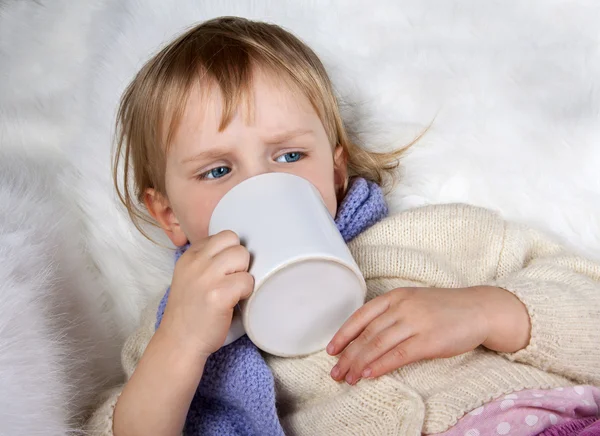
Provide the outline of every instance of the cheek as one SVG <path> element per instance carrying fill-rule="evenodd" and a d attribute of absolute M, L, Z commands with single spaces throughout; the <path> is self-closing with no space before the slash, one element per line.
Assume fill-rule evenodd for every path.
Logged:
<path fill-rule="evenodd" d="M 183 195 L 181 195 L 178 203 L 174 209 L 175 214 L 183 231 L 191 244 L 195 243 L 207 237 L 210 219 L 213 211 L 222 196 L 218 190 L 209 189 L 205 189 L 199 184 L 193 182 L 183 187 L 180 191 Z"/>
<path fill-rule="evenodd" d="M 331 191 L 324 195 L 322 192 L 323 197 L 328 210 L 333 218 L 335 218 L 337 210 L 338 201 L 336 196 L 334 187 L 332 185 Z"/>
<path fill-rule="evenodd" d="M 320 160 L 320 165 L 311 166 L 310 174 L 306 178 L 313 183 L 320 193 L 331 216 L 335 218 L 337 210 L 338 202 L 336 191 L 332 156 L 323 156 Z"/>
<path fill-rule="evenodd" d="M 333 218 L 336 216 L 338 201 L 336 193 L 335 183 L 332 169 L 324 169 L 320 174 L 313 174 L 311 178 L 308 178 L 315 186 L 321 195 L 328 210 Z"/>

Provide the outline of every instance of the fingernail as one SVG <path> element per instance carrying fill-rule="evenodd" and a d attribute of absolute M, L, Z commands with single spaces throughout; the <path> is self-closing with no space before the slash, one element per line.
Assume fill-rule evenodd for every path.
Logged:
<path fill-rule="evenodd" d="M 331 374 L 332 378 L 336 379 L 339 375 L 340 370 L 339 369 L 337 365 L 336 366 L 335 365 L 331 371 Z"/>
<path fill-rule="evenodd" d="M 327 347 L 326 349 L 327 353 L 331 355 L 332 354 L 333 354 L 335 346 L 334 348 L 334 346 L 331 342 Z"/>
<path fill-rule="evenodd" d="M 364 378 L 370 378 L 371 374 L 372 374 L 372 370 L 369 368 L 368 368 L 363 371 L 362 376 Z"/>
<path fill-rule="evenodd" d="M 346 379 L 345 377 L 346 384 L 347 382 L 350 386 L 352 384 L 353 380 L 353 378 L 351 374 L 347 374 Z"/>

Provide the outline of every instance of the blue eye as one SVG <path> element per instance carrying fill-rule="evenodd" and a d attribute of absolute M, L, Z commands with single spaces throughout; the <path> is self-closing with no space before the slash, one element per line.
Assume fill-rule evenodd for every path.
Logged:
<path fill-rule="evenodd" d="M 282 155 L 276 159 L 277 162 L 284 163 L 291 163 L 296 162 L 300 160 L 305 156 L 304 153 L 298 152 L 290 152 Z"/>
<path fill-rule="evenodd" d="M 229 167 L 221 166 L 208 171 L 200 176 L 202 177 L 200 178 L 207 179 L 217 179 L 222 177 L 226 175 L 232 171 Z"/>

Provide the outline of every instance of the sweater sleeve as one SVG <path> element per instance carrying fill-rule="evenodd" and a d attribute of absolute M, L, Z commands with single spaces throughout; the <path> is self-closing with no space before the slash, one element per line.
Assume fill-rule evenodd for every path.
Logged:
<path fill-rule="evenodd" d="M 493 284 L 514 294 L 527 308 L 531 321 L 531 339 L 527 347 L 515 353 L 504 354 L 508 359 L 526 364 L 564 376 L 580 383 L 600 384 L 600 265 L 569 252 L 540 233 L 516 224 L 506 223 L 504 241 L 498 264 L 497 275 Z"/>
<path fill-rule="evenodd" d="M 135 369 L 154 333 L 155 327 L 156 312 L 159 300 L 148 306 L 142 314 L 139 327 L 126 341 L 121 354 L 121 358 L 125 379 L 129 380 Z M 98 405 L 85 425 L 85 434 L 91 436 L 113 436 L 113 415 L 117 401 L 125 385 L 125 384 L 106 391 L 98 398 Z"/>

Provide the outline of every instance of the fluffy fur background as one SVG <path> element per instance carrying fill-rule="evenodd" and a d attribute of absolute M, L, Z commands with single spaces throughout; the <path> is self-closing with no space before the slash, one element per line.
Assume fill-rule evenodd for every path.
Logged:
<path fill-rule="evenodd" d="M 38 152 L 35 158 L 0 149 L 0 269 L 0 434 L 8 436 L 21 435 L 64 435 L 76 427 L 81 412 L 94 401 L 98 390 L 107 384 L 117 382 L 119 349 L 115 339 L 115 323 L 102 309 L 106 299 L 92 266 L 82 251 L 81 224 L 73 202 L 64 193 L 59 178 L 65 167 L 58 156 Z"/>
<path fill-rule="evenodd" d="M 138 235 L 117 205 L 110 181 L 110 154 L 115 108 L 120 94 L 138 68 L 156 48 L 189 25 L 219 15 L 239 15 L 273 21 L 295 32 L 317 51 L 327 65 L 342 100 L 346 120 L 362 145 L 379 149 L 404 145 L 433 122 L 429 131 L 403 160 L 401 182 L 390 198 L 394 211 L 429 203 L 461 201 L 496 209 L 508 218 L 523 221 L 552 233 L 575 249 L 600 259 L 600 33 L 600 3 L 584 0 L 507 0 L 503 1 L 431 0 L 382 0 L 374 3 L 356 0 L 291 1 L 155 0 L 5 1 L 0 8 L 0 147 L 17 156 L 27 151 L 19 173 L 23 184 L 33 183 L 36 195 L 26 196 L 3 186 L 3 193 L 12 201 L 0 203 L 9 217 L 17 199 L 33 211 L 40 203 L 63 210 L 55 193 L 37 190 L 55 184 L 69 191 L 63 198 L 78 205 L 81 227 L 54 227 L 48 246 L 62 251 L 63 238 L 79 236 L 97 274 L 95 282 L 107 300 L 106 312 L 119 328 L 117 342 L 134 327 L 140 306 L 153 294 L 163 291 L 170 278 L 171 252 L 158 248 Z M 45 259 L 29 268 L 31 244 L 47 231 L 50 219 L 47 213 L 28 213 L 28 231 L 14 245 L 0 245 L 3 255 L 10 250 L 11 264 L 0 262 L 1 289 L 0 343 L 10 337 L 4 327 L 13 304 L 42 312 L 45 304 L 27 305 L 49 293 L 44 276 L 37 275 Z M 45 410 L 41 405 L 58 403 L 62 392 L 49 386 L 63 386 L 59 370 L 44 373 L 48 388 L 28 403 L 32 410 Z M 32 349 L 24 340 L 13 348 L 32 366 L 65 363 L 48 351 L 44 362 L 26 356 Z M 90 291 L 82 263 L 72 263 L 72 274 L 81 274 L 74 294 L 89 295 Z M 65 165 L 60 180 L 53 179 L 52 156 L 61 156 Z M 49 341 L 56 337 L 39 321 L 37 341 Z M 21 371 L 22 380 L 32 385 L 41 372 Z M 12 363 L 0 359 L 0 378 L 14 369 Z M 22 269 L 21 277 L 27 278 L 15 292 L 15 265 Z M 41 173 L 45 174 L 39 187 L 32 180 Z M 56 422 L 63 418 L 55 409 Z"/>

